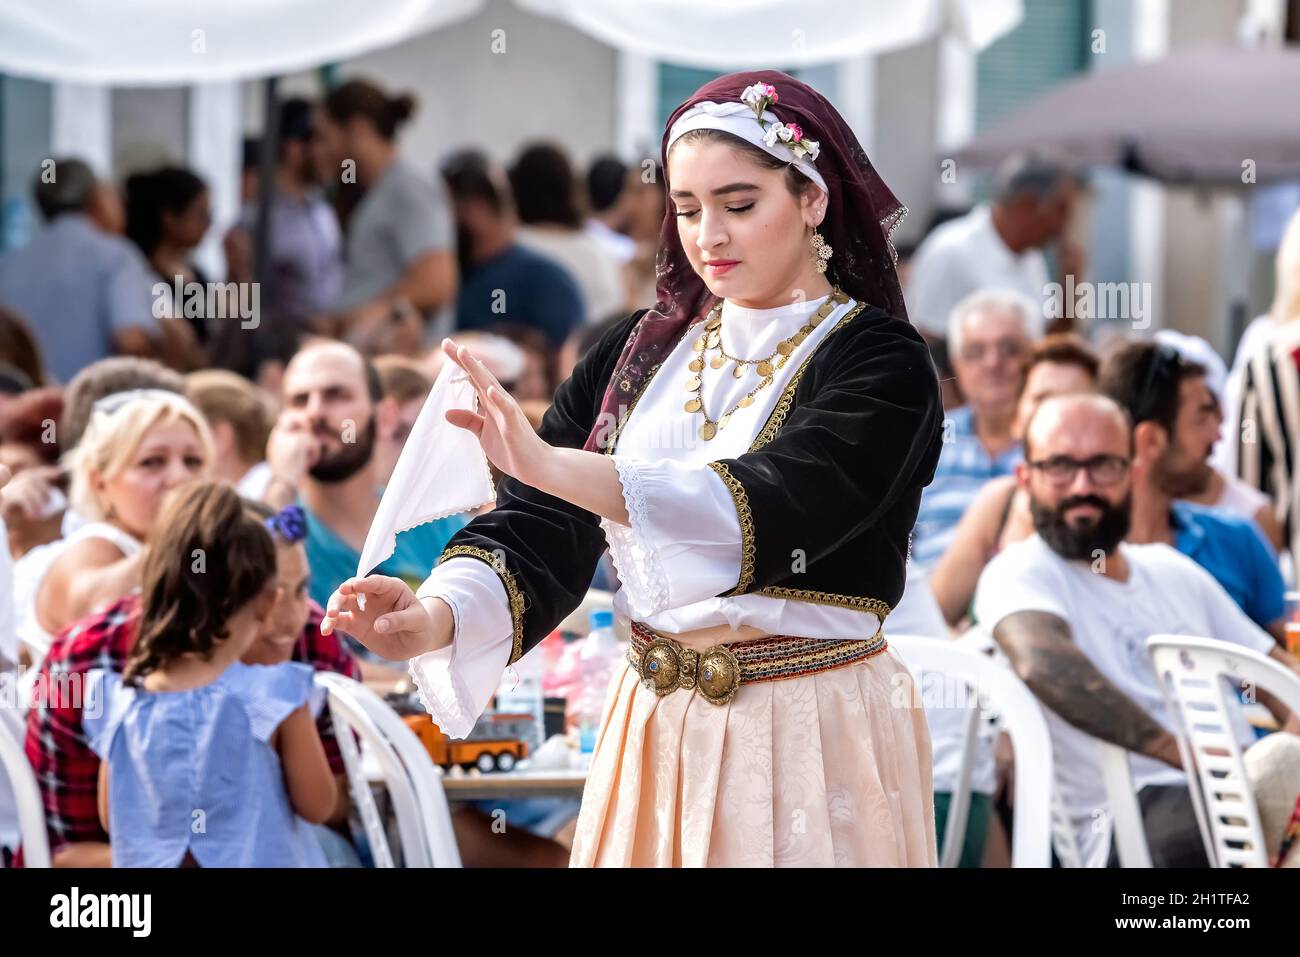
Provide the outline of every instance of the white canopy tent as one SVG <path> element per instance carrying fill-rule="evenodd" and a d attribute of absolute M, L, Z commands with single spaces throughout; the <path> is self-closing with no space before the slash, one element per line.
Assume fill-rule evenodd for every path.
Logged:
<path fill-rule="evenodd" d="M 0 0 L 0 72 L 55 81 L 133 86 L 223 82 L 283 74 L 351 58 L 476 14 L 488 0 L 107 0 Z M 514 0 L 524 10 L 561 19 L 623 51 L 684 64 L 722 69 L 777 64 L 802 67 L 916 44 L 936 35 L 952 36 L 979 50 L 1014 27 L 1024 16 L 1021 0 L 606 0 Z"/>
<path fill-rule="evenodd" d="M 625 52 L 684 65 L 725 70 L 777 65 L 796 67 L 826 63 L 913 45 L 935 36 L 952 36 L 978 51 L 1018 25 L 1024 14 L 1021 0 L 761 0 L 515 0 L 525 10 L 561 19 Z"/>
<path fill-rule="evenodd" d="M 169 86 L 232 81 L 284 74 L 354 57 L 473 15 L 483 7 L 485 0 L 181 0 L 0 0 L 0 72 L 54 81 L 125 86 Z"/>

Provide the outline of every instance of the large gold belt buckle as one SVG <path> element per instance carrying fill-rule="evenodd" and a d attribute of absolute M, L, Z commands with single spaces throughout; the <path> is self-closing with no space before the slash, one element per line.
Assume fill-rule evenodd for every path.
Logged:
<path fill-rule="evenodd" d="M 726 704 L 734 698 L 740 684 L 741 671 L 737 656 L 725 646 L 715 645 L 700 651 L 686 647 L 671 639 L 661 636 L 650 642 L 641 656 L 638 671 L 643 684 L 661 697 L 679 688 L 698 690 L 705 699 L 716 705 Z"/>

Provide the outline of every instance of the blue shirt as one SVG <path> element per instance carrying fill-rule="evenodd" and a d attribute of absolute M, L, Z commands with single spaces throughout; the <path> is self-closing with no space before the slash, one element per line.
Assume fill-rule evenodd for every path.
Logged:
<path fill-rule="evenodd" d="M 433 521 L 397 534 L 395 552 L 371 573 L 401 578 L 415 590 L 427 578 L 450 538 L 469 522 L 469 516 L 464 513 Z M 323 607 L 327 605 L 330 595 L 342 582 L 357 575 L 360 553 L 316 517 L 312 511 L 300 502 L 307 520 L 307 535 L 305 545 L 310 572 L 310 597 Z"/>
<path fill-rule="evenodd" d="M 1223 510 L 1176 500 L 1171 507 L 1171 521 L 1175 534 L 1175 547 L 1210 573 L 1249 618 L 1264 629 L 1284 616 L 1285 586 L 1273 553 L 1253 522 Z"/>
<path fill-rule="evenodd" d="M 58 381 L 65 383 L 85 366 L 114 354 L 113 333 L 140 326 L 152 336 L 160 331 L 153 313 L 153 286 L 159 281 L 137 247 L 127 239 L 102 232 L 83 214 L 67 213 L 57 216 L 26 245 L 0 257 L 0 304 L 17 312 L 38 341 L 46 367 Z"/>
<path fill-rule="evenodd" d="M 494 259 L 478 265 L 463 276 L 457 299 L 456 322 L 458 329 L 487 329 L 496 323 L 507 322 L 536 328 L 543 332 L 555 347 L 562 345 L 572 330 L 583 322 L 586 307 L 577 283 L 562 266 L 538 253 L 515 243 Z"/>
<path fill-rule="evenodd" d="M 119 673 L 98 669 L 88 672 L 82 722 L 91 746 L 109 766 L 109 808 L 112 860 L 114 867 L 178 867 L 188 850 L 201 867 L 325 867 L 324 852 L 309 825 L 294 812 L 285 787 L 283 767 L 270 741 L 275 730 L 297 708 L 313 701 L 313 668 L 296 662 L 267 666 L 235 663 L 208 685 L 183 691 L 152 692 L 124 684 Z"/>
<path fill-rule="evenodd" d="M 1013 474 L 1014 468 L 1023 458 L 1023 450 L 1019 442 L 997 457 L 990 456 L 975 432 L 972 411 L 969 406 L 962 406 L 950 412 L 944 423 L 943 444 L 933 480 L 923 491 L 911 544 L 911 563 L 926 572 L 943 554 L 954 539 L 956 528 L 968 507 L 986 483 L 992 479 Z"/>

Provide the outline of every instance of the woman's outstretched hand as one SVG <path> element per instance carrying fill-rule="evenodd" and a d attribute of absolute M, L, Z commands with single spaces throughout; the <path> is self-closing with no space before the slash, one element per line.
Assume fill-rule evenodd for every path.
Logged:
<path fill-rule="evenodd" d="M 449 605 L 439 599 L 426 599 L 427 605 L 419 600 L 403 580 L 386 576 L 372 575 L 362 578 L 347 579 L 331 596 L 320 627 L 323 634 L 329 635 L 337 628 L 350 634 L 372 651 L 389 660 L 404 660 L 448 646 L 453 638 L 454 622 Z"/>
<path fill-rule="evenodd" d="M 442 341 L 442 351 L 468 375 L 478 395 L 479 412 L 455 409 L 445 413 L 448 421 L 475 434 L 488 458 L 499 470 L 527 484 L 537 486 L 553 448 L 538 436 L 516 401 L 502 386 L 490 370 L 464 346 L 457 346 L 450 338 Z"/>

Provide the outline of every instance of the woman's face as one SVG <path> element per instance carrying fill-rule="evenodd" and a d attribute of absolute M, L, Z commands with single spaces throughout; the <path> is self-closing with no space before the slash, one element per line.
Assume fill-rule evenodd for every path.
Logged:
<path fill-rule="evenodd" d="M 179 213 L 163 212 L 164 234 L 168 241 L 183 248 L 194 248 L 201 242 L 212 221 L 210 198 L 208 190 L 203 190 Z"/>
<path fill-rule="evenodd" d="M 313 137 L 311 142 L 312 156 L 315 168 L 321 180 L 327 183 L 340 175 L 340 164 L 347 154 L 346 142 L 343 128 L 332 120 L 326 111 L 318 108 L 314 114 Z"/>
<path fill-rule="evenodd" d="M 206 477 L 210 464 L 206 459 L 204 450 L 192 426 L 182 420 L 162 421 L 149 429 L 126 464 L 117 474 L 107 477 L 93 476 L 92 483 L 97 492 L 103 512 L 117 525 L 140 540 L 146 537 L 167 493 L 177 486 L 191 480 Z"/>
<path fill-rule="evenodd" d="M 277 540 L 276 547 L 277 574 L 276 579 L 277 596 L 274 606 L 264 622 L 256 640 L 242 659 L 247 664 L 275 664 L 290 660 L 295 644 L 301 635 L 308 618 L 309 596 L 309 573 L 305 548 L 300 544 L 289 545 Z"/>
<path fill-rule="evenodd" d="M 787 188 L 784 170 L 764 169 L 738 149 L 717 141 L 700 140 L 675 143 L 668 157 L 670 193 L 676 214 L 680 241 L 692 266 L 713 293 L 747 308 L 768 308 L 788 304 L 806 289 L 808 298 L 815 298 L 826 285 L 815 270 L 808 229 L 822 220 L 826 195 L 814 185 L 797 198 Z"/>

